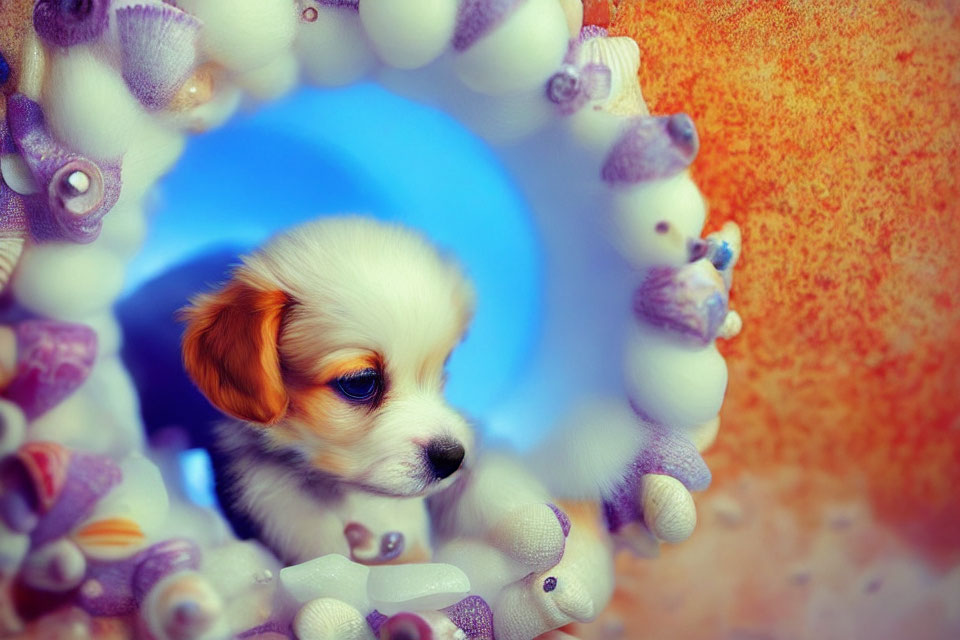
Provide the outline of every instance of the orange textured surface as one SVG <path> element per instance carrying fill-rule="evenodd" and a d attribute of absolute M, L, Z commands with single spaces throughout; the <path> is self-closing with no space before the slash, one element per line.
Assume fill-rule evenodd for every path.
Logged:
<path fill-rule="evenodd" d="M 837 481 L 793 491 L 799 512 L 833 492 L 866 491 L 876 515 L 934 558 L 955 559 L 960 551 L 960 274 L 960 21 L 956 2 L 620 2 L 612 33 L 634 36 L 642 48 L 641 85 L 653 113 L 689 112 L 696 120 L 703 144 L 693 172 L 711 204 L 710 228 L 732 218 L 744 229 L 745 247 L 734 288 L 734 305 L 746 320 L 743 334 L 724 346 L 731 377 L 719 442 L 707 457 L 720 487 L 744 470 L 769 474 L 786 465 L 824 472 Z"/>

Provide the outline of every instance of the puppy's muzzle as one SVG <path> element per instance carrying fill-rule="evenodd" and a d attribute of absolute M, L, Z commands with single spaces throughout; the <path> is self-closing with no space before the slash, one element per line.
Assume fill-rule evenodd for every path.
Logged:
<path fill-rule="evenodd" d="M 457 441 L 450 438 L 443 438 L 430 442 L 425 448 L 425 453 L 430 470 L 436 480 L 440 480 L 448 477 L 458 470 L 461 465 L 465 455 L 464 447 Z"/>

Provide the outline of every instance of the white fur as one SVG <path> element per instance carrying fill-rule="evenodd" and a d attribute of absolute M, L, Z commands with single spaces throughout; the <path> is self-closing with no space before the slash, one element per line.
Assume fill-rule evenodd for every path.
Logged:
<path fill-rule="evenodd" d="M 295 49 L 305 76 L 310 83 L 321 86 L 337 86 L 349 84 L 358 80 L 373 70 L 377 63 L 377 58 L 361 25 L 359 16 L 352 10 L 335 7 L 317 6 L 318 19 L 311 23 L 304 22 L 299 25 L 295 43 Z"/>
<path fill-rule="evenodd" d="M 359 4 L 359 16 L 374 48 L 385 63 L 398 68 L 413 69 L 427 64 L 439 55 L 447 46 L 452 36 L 458 7 L 457 0 L 365 0 Z"/>
<path fill-rule="evenodd" d="M 135 97 L 131 95 L 120 74 L 90 50 L 82 46 L 70 48 L 69 55 L 61 53 L 51 56 L 47 79 L 44 83 L 42 102 L 47 123 L 56 138 L 72 150 L 88 155 L 95 159 L 113 159 L 125 152 L 148 117 Z"/>
<path fill-rule="evenodd" d="M 559 68 L 566 52 L 569 38 L 569 29 L 565 12 L 556 0 L 526 0 L 506 17 L 504 21 L 456 57 L 456 68 L 461 79 L 467 86 L 480 93 L 503 94 L 521 90 L 529 90 L 544 85 L 550 75 Z"/>
<path fill-rule="evenodd" d="M 286 0 L 233 0 L 229 2 L 213 0 L 179 0 L 179 6 L 204 22 L 200 44 L 207 55 L 224 66 L 236 71 L 248 71 L 268 63 L 288 49 L 294 37 L 297 21 L 296 3 Z"/>
<path fill-rule="evenodd" d="M 632 409 L 621 399 L 591 400 L 584 403 L 541 444 L 529 458 L 531 466 L 554 494 L 563 498 L 596 500 L 609 493 L 622 482 L 623 472 L 645 445 L 645 436 Z"/>

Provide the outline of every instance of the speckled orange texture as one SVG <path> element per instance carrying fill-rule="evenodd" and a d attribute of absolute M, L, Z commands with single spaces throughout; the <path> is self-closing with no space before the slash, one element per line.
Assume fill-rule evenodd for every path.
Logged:
<path fill-rule="evenodd" d="M 721 487 L 744 470 L 773 474 L 781 466 L 799 465 L 836 478 L 832 491 L 866 491 L 878 516 L 934 556 L 956 559 L 960 550 L 960 65 L 960 19 L 956 2 L 645 2 L 622 0 L 611 32 L 635 37 L 642 49 L 641 84 L 653 113 L 686 111 L 695 118 L 703 146 L 693 172 L 711 204 L 709 228 L 731 219 L 742 225 L 746 245 L 734 286 L 733 303 L 745 319 L 745 332 L 723 348 L 729 362 L 730 380 L 719 441 L 707 458 Z M 824 488 L 797 492 L 796 499 L 815 504 Z"/>

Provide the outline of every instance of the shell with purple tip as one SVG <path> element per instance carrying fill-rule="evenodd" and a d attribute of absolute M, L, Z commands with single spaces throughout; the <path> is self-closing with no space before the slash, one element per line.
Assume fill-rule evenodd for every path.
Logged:
<path fill-rule="evenodd" d="M 67 47 L 96 40 L 106 28 L 109 20 L 109 0 L 81 0 L 66 2 L 62 0 L 38 0 L 34 8 L 33 21 L 36 32 L 45 42 L 62 47 Z"/>
<path fill-rule="evenodd" d="M 717 333 L 726 316 L 728 308 L 728 295 L 726 287 L 716 269 L 706 260 L 698 260 L 679 269 L 663 268 L 653 269 L 638 288 L 634 298 L 634 309 L 639 318 L 653 325 L 690 339 L 701 345 L 707 345 L 717 337 Z"/>
<path fill-rule="evenodd" d="M 635 118 L 611 150 L 602 169 L 602 179 L 611 184 L 631 184 L 670 177 L 683 171 L 692 163 L 699 149 L 699 141 L 694 123 L 688 115 L 681 113 L 668 116 L 646 117 Z"/>
<path fill-rule="evenodd" d="M 196 66 L 197 56 L 197 44 L 201 23 L 194 17 L 172 6 L 166 5 L 138 5 L 120 8 L 115 12 L 121 51 L 121 67 L 122 77 L 131 91 L 146 108 L 158 111 L 168 105 Z"/>

